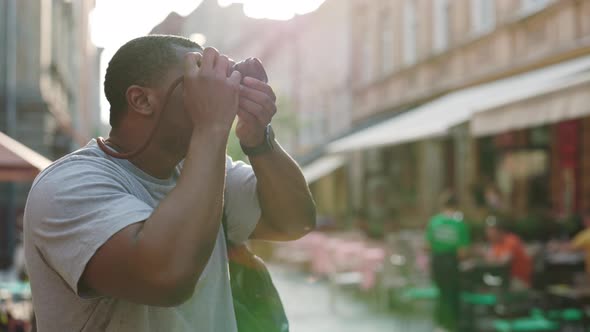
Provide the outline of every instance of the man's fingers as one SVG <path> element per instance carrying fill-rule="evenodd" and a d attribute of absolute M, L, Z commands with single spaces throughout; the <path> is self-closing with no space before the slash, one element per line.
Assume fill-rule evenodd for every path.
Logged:
<path fill-rule="evenodd" d="M 229 60 L 227 56 L 221 55 L 217 58 L 217 61 L 215 65 L 215 71 L 219 78 L 220 77 L 226 78 L 227 76 L 228 68 L 229 64 Z"/>
<path fill-rule="evenodd" d="M 184 59 L 184 68 L 185 76 L 192 77 L 196 76 L 199 70 L 198 64 L 202 57 L 200 53 L 192 52 L 190 52 L 185 54 Z"/>
<path fill-rule="evenodd" d="M 232 85 L 239 88 L 242 77 L 241 73 L 237 71 L 233 71 L 230 76 L 229 79 Z"/>
<path fill-rule="evenodd" d="M 227 77 L 231 76 L 231 74 L 234 70 L 234 67 L 236 63 L 234 59 L 228 58 L 229 65 L 228 63 Z"/>
<path fill-rule="evenodd" d="M 249 100 L 244 98 L 240 98 L 239 103 L 239 109 L 245 111 L 254 116 L 256 120 L 265 126 L 271 122 L 273 114 L 264 110 L 261 106 Z"/>
<path fill-rule="evenodd" d="M 237 115 L 240 120 L 246 125 L 250 127 L 253 129 L 257 127 L 262 127 L 259 122 L 257 118 L 249 112 L 244 109 L 240 108 Z"/>
<path fill-rule="evenodd" d="M 208 71 L 210 71 L 214 69 L 219 53 L 216 49 L 211 47 L 207 47 L 203 52 L 203 56 L 202 60 L 201 69 Z"/>
<path fill-rule="evenodd" d="M 263 92 L 254 89 L 247 86 L 241 85 L 240 88 L 240 97 L 248 99 L 260 105 L 265 109 L 271 112 L 273 116 L 276 112 L 276 107 L 275 102 L 272 97 Z"/>
<path fill-rule="evenodd" d="M 245 85 L 251 88 L 259 91 L 262 92 L 270 97 L 273 102 L 276 102 L 276 96 L 272 88 L 266 83 L 254 78 L 250 77 L 245 77 L 243 83 Z"/>

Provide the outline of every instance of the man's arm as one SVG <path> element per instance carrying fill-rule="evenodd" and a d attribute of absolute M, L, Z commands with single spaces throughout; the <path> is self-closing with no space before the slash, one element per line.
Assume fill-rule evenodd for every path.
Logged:
<path fill-rule="evenodd" d="M 272 152 L 249 158 L 257 179 L 257 189 L 262 212 L 262 217 L 253 233 L 251 238 L 276 241 L 297 239 L 313 230 L 315 226 L 316 215 L 314 202 L 305 179 L 300 169 L 294 160 L 275 141 L 275 148 Z"/>
<path fill-rule="evenodd" d="M 316 221 L 315 205 L 304 177 L 296 162 L 282 149 L 278 143 L 274 142 L 274 150 L 249 158 L 257 179 L 257 189 L 262 213 L 262 217 L 253 233 L 251 238 L 276 241 L 298 239 L 314 229 Z M 246 76 L 240 89 L 240 108 L 236 133 L 242 145 L 252 147 L 257 146 L 263 142 L 265 129 L 276 112 L 276 97 L 272 89 L 268 84 Z"/>
<path fill-rule="evenodd" d="M 102 295 L 120 298 L 144 304 L 160 306 L 172 306 L 184 302 L 191 294 L 195 284 L 208 261 L 215 244 L 221 216 L 224 179 L 224 140 L 220 132 L 206 137 L 195 135 L 180 178 L 177 185 L 160 204 L 146 221 L 129 226 L 117 233 L 102 246 L 90 260 L 82 276 L 80 287 Z"/>
<path fill-rule="evenodd" d="M 237 110 L 240 75 L 236 72 L 227 78 L 228 60 L 212 49 L 205 49 L 201 68 L 197 69 L 198 55 L 187 54 L 184 86 L 185 92 L 185 109 L 190 115 L 195 126 L 181 175 L 176 186 L 159 205 L 145 222 L 134 224 L 117 233 L 102 246 L 90 260 L 81 278 L 81 286 L 104 295 L 147 305 L 174 306 L 183 302 L 193 294 L 195 285 L 207 263 L 214 248 L 219 230 L 222 213 L 225 176 L 225 154 L 228 134 Z"/>

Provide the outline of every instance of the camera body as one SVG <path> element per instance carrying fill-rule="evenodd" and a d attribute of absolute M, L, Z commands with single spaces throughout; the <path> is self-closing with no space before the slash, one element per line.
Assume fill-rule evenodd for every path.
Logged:
<path fill-rule="evenodd" d="M 232 73 L 235 70 L 239 71 L 242 75 L 242 79 L 246 77 L 251 77 L 261 81 L 268 84 L 268 77 L 266 72 L 262 64 L 259 59 L 255 58 L 249 58 L 235 64 L 231 69 Z"/>

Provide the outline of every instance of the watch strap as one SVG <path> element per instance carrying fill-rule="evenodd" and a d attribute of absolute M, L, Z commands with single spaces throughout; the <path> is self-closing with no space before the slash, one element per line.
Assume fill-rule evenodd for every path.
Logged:
<path fill-rule="evenodd" d="M 269 124 L 265 129 L 264 140 L 260 145 L 253 147 L 247 147 L 240 143 L 241 149 L 247 156 L 252 157 L 267 153 L 274 150 L 274 146 L 273 142 L 274 140 L 274 136 L 272 130 L 272 128 Z"/>

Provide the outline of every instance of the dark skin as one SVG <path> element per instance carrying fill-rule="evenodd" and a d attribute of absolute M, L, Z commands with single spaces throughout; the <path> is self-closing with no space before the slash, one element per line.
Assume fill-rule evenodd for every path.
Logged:
<path fill-rule="evenodd" d="M 225 163 L 227 142 L 234 119 L 238 118 L 236 133 L 242 144 L 254 147 L 263 142 L 265 127 L 276 113 L 275 96 L 269 85 L 253 79 L 247 79 L 240 84 L 241 76 L 237 71 L 227 76 L 233 62 L 211 47 L 204 50 L 178 48 L 179 65 L 173 67 L 152 87 L 133 85 L 126 90 L 127 110 L 118 127 L 112 131 L 106 143 L 120 151 L 132 151 L 147 139 L 147 134 L 155 124 L 155 114 L 162 111 L 166 92 L 175 79 L 184 75 L 184 83 L 175 90 L 167 107 L 161 116 L 161 124 L 149 146 L 141 154 L 129 161 L 155 178 L 169 178 L 180 161 L 184 160 L 184 167 L 175 187 L 147 220 L 129 226 L 117 233 L 102 246 L 89 261 L 81 279 L 81 289 L 137 303 L 158 306 L 177 306 L 192 296 L 194 288 L 212 253 L 221 222 L 225 181 Z M 274 151 L 250 159 L 258 182 L 257 189 L 262 212 L 262 216 L 251 238 L 269 240 L 290 240 L 300 238 L 315 227 L 315 206 L 304 178 L 298 166 L 277 143 Z"/>

